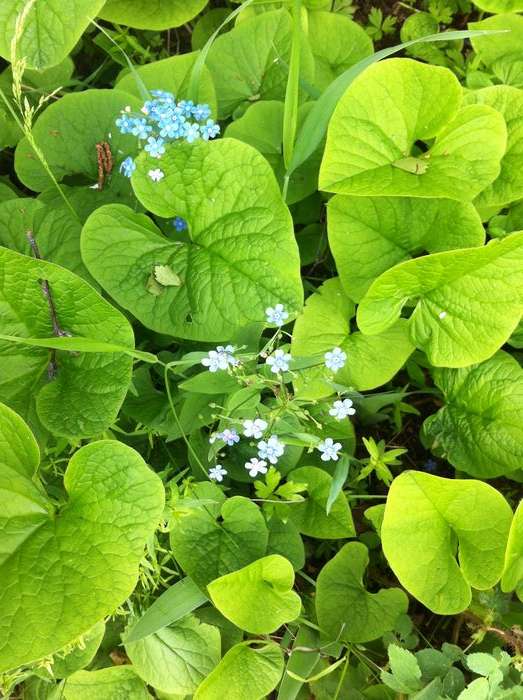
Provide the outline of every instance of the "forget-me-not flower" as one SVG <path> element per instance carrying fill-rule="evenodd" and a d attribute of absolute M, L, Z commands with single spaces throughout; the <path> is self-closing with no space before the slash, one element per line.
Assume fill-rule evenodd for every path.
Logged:
<path fill-rule="evenodd" d="M 149 153 L 153 157 L 160 158 L 165 152 L 164 140 L 161 138 L 156 138 L 151 136 L 148 137 L 146 145 L 144 146 L 144 150 Z"/>
<path fill-rule="evenodd" d="M 259 474 L 267 474 L 267 462 L 260 460 L 256 458 L 252 458 L 247 462 L 245 464 L 245 469 L 248 470 L 250 476 L 255 477 Z"/>
<path fill-rule="evenodd" d="M 211 115 L 211 110 L 207 104 L 196 104 L 192 109 L 192 115 L 197 121 L 202 122 L 208 119 Z"/>
<path fill-rule="evenodd" d="M 186 220 L 179 216 L 175 216 L 171 223 L 177 231 L 180 232 L 187 230 L 188 226 Z"/>
<path fill-rule="evenodd" d="M 337 442 L 335 443 L 332 438 L 326 438 L 325 440 L 320 442 L 317 448 L 321 453 L 321 461 L 338 461 L 338 453 L 342 447 L 341 443 Z"/>
<path fill-rule="evenodd" d="M 232 446 L 240 441 L 240 437 L 235 429 L 230 429 L 226 428 L 221 432 L 216 434 L 216 439 L 222 440 L 227 446 Z"/>
<path fill-rule="evenodd" d="M 353 401 L 349 398 L 342 400 L 336 400 L 332 407 L 329 411 L 329 415 L 330 415 L 336 418 L 336 420 L 342 420 L 350 415 L 354 415 L 356 412 L 353 406 Z"/>
<path fill-rule="evenodd" d="M 272 325 L 280 326 L 284 325 L 285 321 L 289 316 L 289 314 L 281 303 L 277 303 L 274 307 L 268 307 L 265 311 L 268 324 L 274 324 Z"/>
<path fill-rule="evenodd" d="M 203 140 L 207 141 L 216 137 L 220 132 L 220 126 L 210 119 L 208 119 L 206 124 L 200 125 L 199 130 L 200 135 Z"/>
<path fill-rule="evenodd" d="M 223 482 L 223 477 L 227 475 L 228 472 L 221 465 L 217 464 L 216 466 L 209 469 L 208 475 L 211 480 L 219 482 Z"/>
<path fill-rule="evenodd" d="M 189 124 L 188 122 L 185 126 L 184 134 L 185 138 L 188 143 L 192 143 L 196 140 L 200 138 L 200 126 L 195 123 Z"/>
<path fill-rule="evenodd" d="M 146 118 L 133 118 L 132 121 L 131 133 L 136 136 L 141 140 L 147 139 L 151 132 L 153 127 L 147 123 Z"/>
<path fill-rule="evenodd" d="M 289 370 L 289 364 L 291 360 L 291 355 L 287 353 L 281 349 L 277 349 L 273 354 L 266 359 L 266 364 L 270 366 L 271 372 L 277 374 L 281 372 L 285 372 Z"/>
<path fill-rule="evenodd" d="M 346 353 L 339 347 L 335 347 L 332 351 L 328 351 L 324 356 L 325 360 L 325 364 L 327 368 L 335 372 L 344 367 L 347 357 Z"/>
<path fill-rule="evenodd" d="M 124 176 L 130 178 L 133 173 L 136 169 L 136 165 L 133 158 L 129 157 L 125 158 L 121 164 L 119 170 Z"/>
<path fill-rule="evenodd" d="M 231 344 L 226 346 L 219 346 L 214 350 L 208 351 L 208 357 L 201 360 L 201 364 L 208 368 L 210 372 L 215 372 L 219 370 L 225 370 L 230 366 L 237 366 L 240 362 L 234 357 L 233 353 L 235 349 Z"/>
<path fill-rule="evenodd" d="M 153 182 L 158 182 L 163 179 L 164 175 L 164 173 L 161 169 L 157 168 L 158 169 L 153 169 L 148 171 L 148 175 Z"/>
<path fill-rule="evenodd" d="M 244 437 L 252 437 L 259 440 L 262 436 L 264 431 L 268 426 L 267 422 L 259 418 L 252 420 L 247 420 L 243 421 L 244 433 Z"/>
<path fill-rule="evenodd" d="M 272 464 L 276 464 L 279 458 L 283 455 L 285 446 L 281 443 L 276 435 L 272 435 L 267 441 L 260 441 L 257 446 L 258 450 L 258 456 L 263 460 L 267 460 Z"/>

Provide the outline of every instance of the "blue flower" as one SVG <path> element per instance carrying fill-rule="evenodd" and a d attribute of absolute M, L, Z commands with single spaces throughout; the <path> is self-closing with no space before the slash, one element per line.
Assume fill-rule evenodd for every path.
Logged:
<path fill-rule="evenodd" d="M 164 118 L 159 122 L 160 132 L 160 136 L 172 139 L 177 139 L 185 135 L 186 122 L 184 117 L 175 116 L 171 116 L 168 118 Z"/>
<path fill-rule="evenodd" d="M 274 307 L 268 307 L 265 311 L 268 323 L 279 326 L 279 327 L 283 325 L 289 316 L 289 314 L 281 303 L 277 303 Z"/>
<path fill-rule="evenodd" d="M 321 461 L 338 461 L 338 453 L 342 447 L 341 443 L 337 442 L 335 444 L 332 438 L 327 438 L 318 444 L 318 449 L 321 453 Z"/>
<path fill-rule="evenodd" d="M 209 469 L 208 475 L 211 480 L 220 482 L 223 481 L 223 476 L 227 475 L 227 471 L 221 465 L 217 464 L 216 466 Z"/>
<path fill-rule="evenodd" d="M 217 136 L 220 132 L 220 126 L 213 121 L 212 119 L 208 119 L 205 125 L 201 125 L 200 128 L 201 137 L 206 141 L 211 139 Z"/>
<path fill-rule="evenodd" d="M 431 458 L 429 458 L 424 464 L 422 467 L 423 470 L 429 473 L 433 473 L 437 471 L 437 462 Z"/>
<path fill-rule="evenodd" d="M 353 401 L 349 398 L 342 400 L 336 400 L 332 407 L 329 411 L 329 415 L 330 415 L 336 418 L 336 420 L 342 420 L 350 415 L 354 415 L 356 411 L 353 407 Z"/>
<path fill-rule="evenodd" d="M 174 227 L 176 231 L 181 232 L 187 230 L 188 226 L 186 220 L 180 216 L 176 216 L 171 222 Z"/>
<path fill-rule="evenodd" d="M 147 143 L 144 148 L 150 155 L 154 157 L 159 158 L 165 153 L 164 140 L 161 138 L 156 138 L 151 136 L 147 139 Z"/>
<path fill-rule="evenodd" d="M 174 97 L 173 93 L 166 91 L 158 89 L 155 89 L 150 91 L 153 96 L 156 97 L 167 100 L 174 101 Z"/>
<path fill-rule="evenodd" d="M 289 370 L 289 364 L 291 360 L 291 355 L 285 352 L 281 349 L 277 349 L 272 355 L 267 358 L 266 363 L 270 368 L 273 373 L 277 374 L 281 372 L 285 372 Z"/>
<path fill-rule="evenodd" d="M 267 460 L 272 464 L 277 464 L 278 458 L 283 455 L 285 447 L 278 439 L 276 435 L 271 435 L 267 441 L 260 441 L 257 446 L 258 448 L 258 455 L 260 459 Z"/>
<path fill-rule="evenodd" d="M 136 169 L 136 165 L 132 157 L 128 156 L 121 164 L 119 170 L 124 176 L 130 178 L 133 173 Z"/>
<path fill-rule="evenodd" d="M 336 347 L 331 351 L 327 352 L 324 356 L 325 360 L 325 366 L 329 369 L 335 372 L 344 367 L 347 357 L 346 353 L 339 348 L 340 347 Z"/>
<path fill-rule="evenodd" d="M 136 117 L 131 120 L 132 124 L 131 133 L 136 136 L 140 139 L 143 140 L 147 139 L 149 135 L 152 131 L 152 126 L 148 124 L 145 118 Z"/>
<path fill-rule="evenodd" d="M 125 114 L 122 114 L 122 116 L 116 119 L 116 125 L 122 134 L 128 134 L 132 133 L 133 124 L 134 120 Z"/>
<path fill-rule="evenodd" d="M 178 107 L 180 107 L 183 111 L 184 117 L 185 115 L 188 119 L 192 116 L 194 105 L 193 101 L 189 100 L 182 100 L 178 102 Z"/>
<path fill-rule="evenodd" d="M 191 143 L 200 138 L 200 126 L 195 123 L 186 123 L 184 133 L 185 138 L 188 143 Z"/>
<path fill-rule="evenodd" d="M 211 112 L 210 107 L 206 104 L 198 104 L 192 108 L 192 116 L 198 121 L 204 121 L 211 116 Z"/>
<path fill-rule="evenodd" d="M 235 429 L 225 429 L 220 433 L 216 434 L 215 438 L 223 441 L 226 445 L 231 446 L 235 444 L 240 441 L 240 437 Z"/>

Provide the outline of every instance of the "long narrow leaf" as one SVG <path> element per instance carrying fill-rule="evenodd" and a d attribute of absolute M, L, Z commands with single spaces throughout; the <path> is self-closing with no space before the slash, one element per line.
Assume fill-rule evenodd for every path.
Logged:
<path fill-rule="evenodd" d="M 300 130 L 296 141 L 292 158 L 286 173 L 287 178 L 316 150 L 325 135 L 329 121 L 339 100 L 351 83 L 369 66 L 402 50 L 415 44 L 441 41 L 462 40 L 468 38 L 505 32 L 509 30 L 460 30 L 430 35 L 394 46 L 383 49 L 370 56 L 363 59 L 345 71 L 328 86 L 309 112 Z"/>
<path fill-rule="evenodd" d="M 287 169 L 291 160 L 295 141 L 298 118 L 299 79 L 300 69 L 301 47 L 302 32 L 301 19 L 301 0 L 293 0 L 292 17 L 293 22 L 292 41 L 290 61 L 286 90 L 284 107 L 283 130 L 283 148 L 284 164 Z"/>
<path fill-rule="evenodd" d="M 281 683 L 276 700 L 295 700 L 305 682 L 300 678 L 305 678 L 313 672 L 320 658 L 319 645 L 320 647 L 320 638 L 318 632 L 312 630 L 304 625 L 301 625 L 294 641 L 292 650 Z"/>
<path fill-rule="evenodd" d="M 152 634 L 187 615 L 208 601 L 208 599 L 190 578 L 186 577 L 176 583 L 164 592 L 151 606 L 131 629 L 129 634 L 126 638 L 125 642 L 134 642 Z"/>
<path fill-rule="evenodd" d="M 348 456 L 344 455 L 338 462 L 333 476 L 329 493 L 326 505 L 326 513 L 329 515 L 331 508 L 342 489 L 347 478 L 350 460 Z"/>

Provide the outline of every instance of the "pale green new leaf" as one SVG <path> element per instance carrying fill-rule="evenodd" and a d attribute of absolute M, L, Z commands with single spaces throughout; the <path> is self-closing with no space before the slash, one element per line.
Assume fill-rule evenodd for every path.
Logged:
<path fill-rule="evenodd" d="M 161 481 L 134 450 L 116 441 L 94 442 L 78 450 L 71 459 L 64 478 L 69 501 L 59 509 L 48 499 L 34 477 L 38 462 L 38 449 L 28 426 L 5 406 L 0 411 L 0 442 L 2 449 L 0 468 L 0 488 L 6 505 L 0 521 L 0 575 L 2 582 L 0 602 L 3 613 L 0 622 L 0 670 L 5 671 L 53 653 L 85 632 L 124 601 L 135 587 L 145 542 L 153 532 L 162 513 L 164 497 Z"/>
<path fill-rule="evenodd" d="M 315 603 L 319 626 L 329 639 L 339 639 L 354 643 L 363 643 L 379 638 L 386 632 L 392 630 L 399 615 L 406 613 L 408 606 L 408 598 L 402 590 L 397 588 L 382 589 L 375 593 L 368 593 L 362 581 L 369 562 L 368 550 L 365 545 L 359 542 L 352 542 L 344 545 L 340 551 L 324 565 L 317 579 Z"/>
<path fill-rule="evenodd" d="M 505 153 L 501 161 L 501 170 L 496 180 L 480 193 L 474 203 L 479 207 L 495 207 L 499 208 L 523 197 L 523 171 L 521 164 L 523 157 L 523 91 L 507 85 L 497 85 L 495 86 L 470 92 L 465 97 L 464 104 L 482 104 L 490 106 L 502 114 L 506 124 L 507 132 L 507 144 Z"/>
<path fill-rule="evenodd" d="M 52 671 L 53 676 L 59 679 L 68 677 L 77 671 L 82 669 L 90 664 L 99 648 L 106 631 L 106 626 L 103 620 L 101 620 L 83 635 L 80 642 L 71 650 L 66 652 L 62 651 L 57 653 L 53 656 Z"/>
<path fill-rule="evenodd" d="M 486 483 L 472 480 L 447 479 L 416 471 L 405 471 L 394 480 L 389 491 L 381 533 L 383 550 L 390 566 L 404 588 L 434 613 L 447 615 L 456 614 L 466 609 L 471 601 L 471 588 L 483 590 L 493 587 L 501 577 L 512 514 L 510 507 L 502 495 Z"/>
<path fill-rule="evenodd" d="M 91 671 L 79 671 L 68 678 L 64 686 L 63 693 L 64 700 L 113 700 L 146 700 L 151 697 L 144 683 L 130 665 L 122 665 Z"/>
<path fill-rule="evenodd" d="M 291 563 L 281 555 L 273 554 L 257 560 L 239 570 L 232 572 L 214 580 L 208 584 L 208 591 L 213 603 L 223 615 L 241 629 L 253 634 L 268 634 L 274 632 L 284 624 L 297 618 L 301 609 L 301 598 L 292 590 L 294 583 L 294 571 Z"/>
<path fill-rule="evenodd" d="M 332 382 L 354 388 L 361 391 L 375 388 L 386 383 L 399 371 L 414 349 L 408 335 L 407 323 L 402 320 L 375 336 L 364 335 L 359 331 L 351 332 L 351 318 L 354 314 L 354 304 L 345 294 L 338 278 L 333 278 L 323 283 L 317 291 L 307 299 L 303 312 L 298 316 L 294 328 L 291 346 L 292 357 L 318 356 L 317 366 L 298 371 L 294 383 L 296 394 L 302 398 L 315 399 L 335 393 Z M 343 368 L 334 373 L 324 365 L 324 354 L 335 347 L 340 347 L 347 355 L 347 361 Z"/>
<path fill-rule="evenodd" d="M 209 0 L 107 0 L 98 14 L 102 19 L 139 29 L 154 30 L 163 30 L 181 26 L 192 19 L 202 11 L 207 4 Z"/>
<path fill-rule="evenodd" d="M 436 366 L 463 367 L 489 358 L 506 342 L 517 326 L 523 312 L 523 232 L 519 232 L 477 248 L 432 254 L 396 265 L 375 280 L 362 300 L 357 313 L 358 324 L 363 333 L 372 335 L 381 333 L 395 323 L 406 305 L 413 304 L 414 308 L 408 321 L 411 340 L 419 348 L 425 351 L 431 363 Z"/>
<path fill-rule="evenodd" d="M 336 78 L 354 64 L 373 53 L 373 46 L 372 41 L 363 28 L 358 24 L 342 14 L 324 11 L 309 12 L 308 19 L 308 34 L 315 61 L 315 74 L 314 85 L 322 91 L 326 89 L 332 82 Z"/>
<path fill-rule="evenodd" d="M 401 197 L 361 197 L 346 195 L 336 195 L 328 203 L 328 230 L 329 242 L 343 287 L 350 298 L 358 303 L 376 277 L 396 264 L 414 257 L 422 251 L 432 253 L 459 248 L 481 246 L 485 239 L 485 233 L 479 215 L 472 204 L 445 199 L 428 199 Z"/>
<path fill-rule="evenodd" d="M 132 357 L 122 352 L 96 352 L 80 353 L 58 350 L 55 357 L 56 373 L 52 380 L 46 376 L 51 358 L 48 349 L 34 347 L 33 339 L 49 339 L 54 335 L 49 305 L 41 286 L 41 280 L 47 280 L 50 288 L 58 322 L 62 331 L 72 334 L 73 338 L 63 338 L 63 345 L 78 351 L 77 340 L 98 341 L 128 348 L 131 354 L 135 349 L 132 328 L 124 316 L 96 293 L 86 282 L 67 270 L 54 264 L 30 258 L 0 247 L 0 298 L 2 305 L 2 316 L 0 330 L 4 336 L 17 336 L 23 339 L 32 339 L 28 346 L 7 341 L 0 341 L 3 371 L 0 380 L 0 399 L 26 417 L 33 415 L 35 402 L 38 416 L 44 427 L 55 434 L 70 437 L 82 437 L 100 434 L 115 420 L 131 381 Z"/>
<path fill-rule="evenodd" d="M 127 178 L 118 172 L 118 166 L 127 155 L 134 154 L 137 148 L 137 138 L 129 134 L 122 135 L 114 122 L 126 106 L 130 106 L 134 112 L 138 112 L 142 102 L 133 96 L 118 90 L 92 90 L 70 93 L 48 106 L 37 120 L 32 131 L 35 140 L 57 181 L 61 182 L 65 177 L 74 175 L 83 177 L 85 187 L 97 184 L 98 172 L 97 144 L 105 142 L 110 146 L 113 162 L 113 169 L 106 186 L 116 193 L 129 191 Z M 15 168 L 18 178 L 30 189 L 40 192 L 52 186 L 52 181 L 25 137 L 18 144 L 15 154 Z"/>
<path fill-rule="evenodd" d="M 196 96 L 190 96 L 189 91 L 189 86 L 192 69 L 198 56 L 198 51 L 174 56 L 141 66 L 137 66 L 135 70 L 138 77 L 148 90 L 165 90 L 173 93 L 177 100 L 195 97 L 200 102 L 208 104 L 214 116 L 216 116 L 216 96 L 212 78 L 208 69 L 204 66 L 198 85 L 198 91 Z M 134 95 L 138 98 L 144 99 L 134 73 L 127 72 L 116 82 L 116 89 Z"/>
<path fill-rule="evenodd" d="M 264 518 L 257 506 L 248 499 L 240 496 L 233 496 L 225 501 L 222 506 L 212 510 L 204 504 L 195 503 L 193 507 L 181 511 L 170 534 L 172 551 L 176 559 L 184 571 L 202 588 L 218 577 L 236 570 L 263 556 L 267 548 L 268 534 Z"/>
<path fill-rule="evenodd" d="M 149 685 L 162 692 L 180 695 L 192 694 L 203 679 L 210 673 L 220 660 L 220 632 L 216 627 L 199 622 L 196 617 L 189 615 L 182 619 L 138 641 L 128 642 L 124 639 L 125 650 L 137 674 Z"/>
<path fill-rule="evenodd" d="M 202 683 L 194 695 L 194 700 L 247 700 L 262 700 L 275 688 L 281 677 L 284 666 L 283 654 L 278 645 L 271 641 L 267 642 L 252 642 L 238 644 L 228 651 L 218 665 Z"/>
<path fill-rule="evenodd" d="M 302 534 L 319 539 L 331 539 L 346 538 L 356 536 L 351 512 L 345 496 L 341 491 L 338 495 L 327 515 L 326 509 L 332 482 L 332 477 L 324 470 L 314 467 L 301 467 L 294 470 L 288 475 L 288 479 L 298 483 L 307 483 L 307 492 L 305 501 L 292 504 L 289 508 L 289 516 Z"/>
<path fill-rule="evenodd" d="M 521 57 L 521 49 L 523 38 L 523 16 L 516 14 L 507 13 L 489 17 L 477 22 L 472 22 L 468 25 L 472 30 L 503 31 L 503 33 L 472 37 L 471 42 L 475 51 L 487 67 L 492 67 L 501 59 L 515 60 Z"/>
<path fill-rule="evenodd" d="M 507 475 L 521 468 L 523 459 L 523 372 L 517 360 L 507 353 L 500 351 L 483 363 L 459 369 L 436 368 L 433 373 L 434 380 L 443 392 L 445 404 L 438 412 L 428 418 L 423 425 L 423 439 L 435 454 L 446 459 L 459 470 L 479 478 L 486 479 Z"/>
<path fill-rule="evenodd" d="M 455 76 L 448 69 L 424 64 L 408 59 L 392 59 L 372 65 L 351 84 L 339 102 L 330 122 L 319 180 L 320 189 L 341 194 L 414 196 L 419 197 L 444 197 L 465 201 L 471 200 L 499 175 L 500 161 L 506 146 L 506 127 L 502 116 L 490 107 L 479 105 L 461 106 L 462 90 Z M 430 145 L 425 153 L 415 145 L 420 141 Z"/>
<path fill-rule="evenodd" d="M 89 24 L 104 4 L 104 0 L 68 0 L 66 8 L 61 0 L 36 0 L 30 3 L 25 0 L 3 0 L 0 4 L 0 55 L 9 61 L 26 58 L 28 67 L 33 67 L 40 70 L 60 63 L 73 48 Z M 12 41 L 16 34 L 17 21 L 21 14 L 24 20 L 18 23 L 18 34 L 16 43 L 15 56 L 12 55 Z"/>
<path fill-rule="evenodd" d="M 258 100 L 283 100 L 285 95 L 292 40 L 292 24 L 290 16 L 285 9 L 267 12 L 241 22 L 230 31 L 219 36 L 214 42 L 208 54 L 207 65 L 213 77 L 217 95 L 219 118 L 229 117 L 237 107 L 247 105 Z M 300 67 L 300 78 L 312 84 L 314 75 L 314 60 L 308 43 L 305 39 L 301 44 Z M 301 98 L 305 97 L 304 91 L 300 90 Z"/>
<path fill-rule="evenodd" d="M 516 510 L 512 523 L 509 535 L 505 558 L 505 566 L 501 583 L 501 587 L 504 592 L 516 590 L 519 598 L 523 601 L 523 500 Z"/>
<path fill-rule="evenodd" d="M 507 13 L 523 11 L 523 0 L 474 0 L 474 4 L 483 10 L 492 13 Z"/>
<path fill-rule="evenodd" d="M 162 235 L 150 219 L 118 204 L 101 207 L 90 216 L 83 229 L 81 246 L 84 262 L 95 278 L 118 303 L 129 310 L 146 326 L 162 333 L 198 340 L 227 340 L 242 327 L 252 322 L 264 322 L 266 307 L 282 302 L 294 316 L 303 304 L 298 247 L 294 238 L 290 214 L 283 202 L 271 168 L 262 156 L 249 146 L 228 138 L 211 143 L 179 144 L 168 148 L 160 163 L 155 158 L 139 157 L 137 171 L 133 176 L 133 187 L 140 201 L 155 214 L 165 217 L 182 216 L 189 225 L 189 241 L 185 243 L 171 241 Z M 146 288 L 149 277 L 157 264 L 166 264 L 181 280 L 181 286 L 165 287 L 159 295 L 150 294 Z M 146 173 L 159 165 L 165 174 L 164 179 L 155 184 Z"/>

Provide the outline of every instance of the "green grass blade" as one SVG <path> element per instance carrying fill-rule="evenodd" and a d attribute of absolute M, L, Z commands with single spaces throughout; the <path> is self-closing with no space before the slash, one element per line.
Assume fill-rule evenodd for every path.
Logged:
<path fill-rule="evenodd" d="M 288 168 L 292 157 L 297 128 L 300 64 L 302 31 L 301 20 L 301 0 L 294 0 L 292 10 L 292 19 L 293 23 L 291 52 L 284 106 L 283 131 L 283 154 L 285 167 Z"/>
<path fill-rule="evenodd" d="M 186 577 L 173 585 L 160 595 L 131 629 L 124 642 L 135 642 L 148 636 L 187 615 L 208 601 L 208 599 L 190 578 Z"/>
<path fill-rule="evenodd" d="M 421 43 L 444 41 L 459 40 L 491 34 L 502 33 L 509 30 L 461 30 L 430 35 L 394 46 L 383 49 L 353 65 L 331 83 L 314 105 L 304 122 L 295 144 L 293 156 L 286 172 L 287 178 L 317 149 L 325 135 L 329 121 L 339 100 L 349 86 L 364 70 L 377 61 L 390 56 L 410 46 Z"/>

